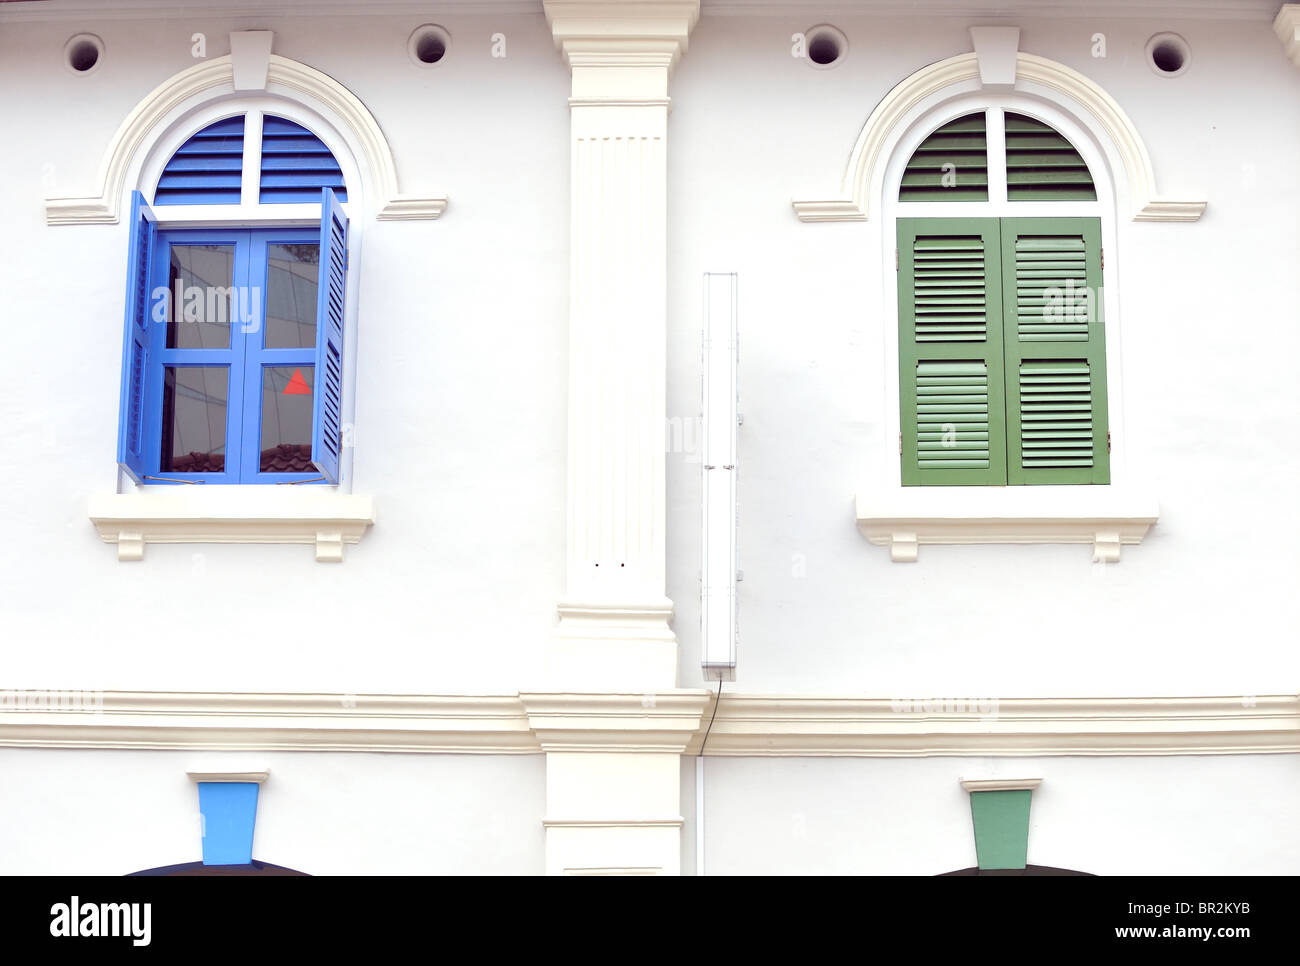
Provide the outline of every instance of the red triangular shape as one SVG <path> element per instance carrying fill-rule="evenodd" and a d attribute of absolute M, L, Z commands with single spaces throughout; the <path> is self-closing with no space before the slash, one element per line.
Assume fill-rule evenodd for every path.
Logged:
<path fill-rule="evenodd" d="M 306 382 L 302 374 L 301 369 L 295 369 L 293 376 L 282 392 L 282 394 L 288 395 L 293 394 L 311 394 L 311 389 Z"/>

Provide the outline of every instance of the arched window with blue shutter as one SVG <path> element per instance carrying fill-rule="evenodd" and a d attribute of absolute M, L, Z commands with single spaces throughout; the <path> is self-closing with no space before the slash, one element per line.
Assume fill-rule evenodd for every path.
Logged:
<path fill-rule="evenodd" d="M 338 159 L 319 136 L 294 121 L 275 115 L 249 114 L 217 120 L 188 137 L 160 170 L 152 207 L 140 191 L 133 194 L 118 450 L 120 466 L 140 485 L 338 483 L 341 471 L 344 329 L 348 260 L 347 185 Z M 297 206 L 270 221 L 245 214 L 251 207 Z M 208 206 L 230 206 L 230 220 L 224 220 Z"/>

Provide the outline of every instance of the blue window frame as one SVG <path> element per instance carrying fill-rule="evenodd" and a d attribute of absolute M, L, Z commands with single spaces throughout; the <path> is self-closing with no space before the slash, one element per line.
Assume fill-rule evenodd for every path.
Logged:
<path fill-rule="evenodd" d="M 140 484 L 225 484 L 338 483 L 341 446 L 342 363 L 347 221 L 331 188 L 323 189 L 320 228 L 225 228 L 159 230 L 153 214 L 138 192 L 134 194 L 119 433 L 119 463 Z"/>

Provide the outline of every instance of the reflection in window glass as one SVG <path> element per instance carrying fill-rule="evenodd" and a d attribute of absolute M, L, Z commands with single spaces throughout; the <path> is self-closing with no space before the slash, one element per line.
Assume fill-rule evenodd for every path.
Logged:
<path fill-rule="evenodd" d="M 311 461 L 312 423 L 314 396 L 314 365 L 263 367 L 260 470 L 264 472 L 307 472 L 315 469 Z"/>
<path fill-rule="evenodd" d="M 168 348 L 222 349 L 230 347 L 230 325 L 240 307 L 233 288 L 233 269 L 235 248 L 233 244 L 208 244 L 204 245 L 172 245 L 170 249 L 169 289 L 171 305 L 166 344 Z"/>
<path fill-rule="evenodd" d="M 225 466 L 228 384 L 228 367 L 165 366 L 164 371 L 161 471 L 174 473 L 197 472 L 223 473 Z"/>
<path fill-rule="evenodd" d="M 313 348 L 316 344 L 316 328 L 319 252 L 319 245 L 315 243 L 298 244 L 272 244 L 268 246 L 268 278 L 267 283 L 265 348 Z"/>

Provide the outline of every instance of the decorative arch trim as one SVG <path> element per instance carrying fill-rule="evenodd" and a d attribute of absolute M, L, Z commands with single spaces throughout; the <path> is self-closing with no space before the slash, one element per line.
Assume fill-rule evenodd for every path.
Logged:
<path fill-rule="evenodd" d="M 117 223 L 132 161 L 173 111 L 192 98 L 221 88 L 223 93 L 234 92 L 233 60 L 227 55 L 204 62 L 173 75 L 144 97 L 123 120 L 106 149 L 97 176 L 97 194 L 79 197 L 52 197 L 45 200 L 46 220 L 48 225 Z M 391 149 L 376 119 L 357 97 L 332 77 L 305 64 L 276 55 L 270 55 L 267 81 L 312 99 L 332 110 L 356 138 L 367 175 L 372 179 L 378 220 L 414 220 L 439 218 L 448 203 L 445 195 L 409 195 L 401 193 Z"/>
<path fill-rule="evenodd" d="M 972 51 L 926 66 L 902 81 L 883 98 L 869 117 L 853 148 L 837 199 L 793 201 L 793 207 L 800 220 L 808 222 L 868 220 L 873 192 L 878 188 L 898 128 L 913 109 L 937 92 L 980 80 L 978 58 Z M 1149 154 L 1133 122 L 1114 99 L 1092 80 L 1062 64 L 1040 56 L 1021 52 L 1017 56 L 1017 87 L 1027 81 L 1059 94 L 1091 115 L 1094 129 L 1106 137 L 1121 161 L 1127 181 L 1132 217 L 1134 221 L 1189 222 L 1200 219 L 1207 202 L 1164 198 L 1157 191 Z"/>

